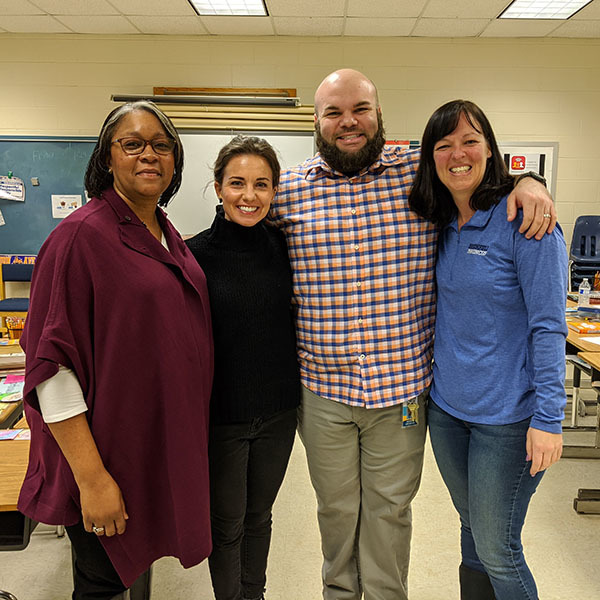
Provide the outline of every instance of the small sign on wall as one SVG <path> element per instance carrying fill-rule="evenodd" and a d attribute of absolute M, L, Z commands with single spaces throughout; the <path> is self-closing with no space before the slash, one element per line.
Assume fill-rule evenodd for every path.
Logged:
<path fill-rule="evenodd" d="M 504 143 L 500 142 L 499 148 L 504 157 L 504 161 L 511 175 L 518 175 L 526 172 L 533 171 L 541 175 L 546 179 L 549 192 L 553 194 L 556 187 L 556 164 L 558 153 L 558 142 L 553 142 L 549 143 L 545 142 L 529 142 Z"/>
<path fill-rule="evenodd" d="M 64 218 L 71 214 L 82 205 L 82 195 L 51 195 L 52 213 L 53 218 L 58 219 Z"/>

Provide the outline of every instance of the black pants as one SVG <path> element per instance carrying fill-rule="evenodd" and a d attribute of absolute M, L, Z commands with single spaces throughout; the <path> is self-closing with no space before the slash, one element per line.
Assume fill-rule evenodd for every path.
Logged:
<path fill-rule="evenodd" d="M 74 590 L 72 600 L 109 600 L 126 590 L 102 545 L 95 534 L 86 532 L 81 521 L 76 525 L 65 528 L 71 542 L 74 553 Z"/>
<path fill-rule="evenodd" d="M 216 600 L 235 600 L 261 598 L 265 587 L 267 559 L 271 535 L 271 511 L 286 470 L 294 440 L 297 415 L 295 409 L 279 413 L 267 419 L 257 418 L 249 423 L 211 426 L 209 444 L 211 517 L 213 551 L 209 558 L 209 567 Z"/>

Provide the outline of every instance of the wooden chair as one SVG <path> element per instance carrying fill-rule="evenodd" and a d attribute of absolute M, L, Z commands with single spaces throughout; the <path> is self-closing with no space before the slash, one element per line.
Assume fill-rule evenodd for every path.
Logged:
<path fill-rule="evenodd" d="M 29 297 L 12 297 L 8 298 L 6 294 L 6 282 L 31 282 L 34 265 L 30 264 L 12 263 L 14 264 L 2 264 L 0 270 L 0 331 L 6 331 L 6 317 L 13 317 L 26 318 L 29 307 Z"/>

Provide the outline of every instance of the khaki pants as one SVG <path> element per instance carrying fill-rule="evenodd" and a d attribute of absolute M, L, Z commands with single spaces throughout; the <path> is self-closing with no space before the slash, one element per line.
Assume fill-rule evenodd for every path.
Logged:
<path fill-rule="evenodd" d="M 304 387 L 302 404 L 299 410 L 299 433 L 305 447 L 311 479 L 318 500 L 318 518 L 324 558 L 322 575 L 324 600 L 358 600 L 364 596 L 364 600 L 406 600 L 411 531 L 411 502 L 418 489 L 421 476 L 426 428 L 426 392 L 419 397 L 419 425 L 402 428 L 402 406 L 374 409 L 349 406 L 320 397 Z"/>

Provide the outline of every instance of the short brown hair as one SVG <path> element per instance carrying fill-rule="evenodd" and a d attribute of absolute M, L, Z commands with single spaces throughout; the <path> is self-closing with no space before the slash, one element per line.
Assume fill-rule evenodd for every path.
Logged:
<path fill-rule="evenodd" d="M 268 164 L 272 173 L 273 187 L 277 187 L 279 182 L 281 167 L 275 150 L 266 140 L 256 137 L 237 135 L 220 150 L 214 164 L 213 171 L 214 179 L 217 183 L 222 184 L 225 170 L 230 160 L 236 156 L 243 155 L 255 155 L 264 158 Z"/>

